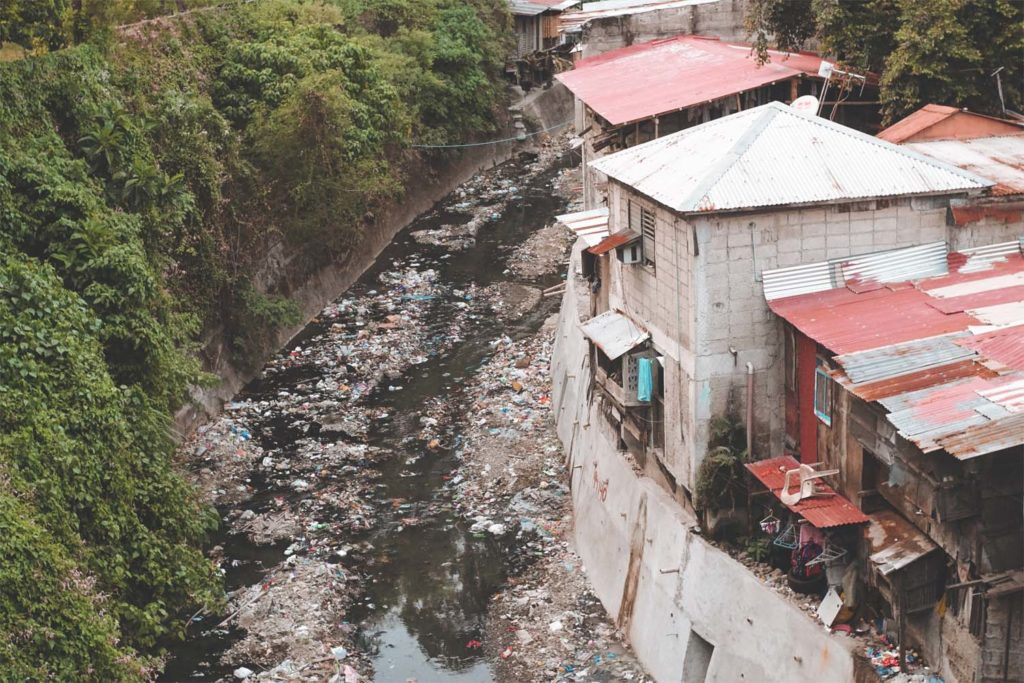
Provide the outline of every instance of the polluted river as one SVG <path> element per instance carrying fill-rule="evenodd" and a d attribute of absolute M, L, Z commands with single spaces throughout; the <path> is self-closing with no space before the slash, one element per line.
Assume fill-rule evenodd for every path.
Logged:
<path fill-rule="evenodd" d="M 186 625 L 186 641 L 173 650 L 160 680 L 476 682 L 519 679 L 530 643 L 551 661 L 532 661 L 537 680 L 580 680 L 578 658 L 601 680 L 620 680 L 611 670 L 630 669 L 622 679 L 641 680 L 607 624 L 565 542 L 567 487 L 548 417 L 546 374 L 550 344 L 538 333 L 557 311 L 558 297 L 541 293 L 563 281 L 569 235 L 552 220 L 570 205 L 579 179 L 562 147 L 550 143 L 469 180 L 398 235 L 360 279 L 295 337 L 225 409 L 222 416 L 201 428 L 183 447 L 183 458 L 195 483 L 220 512 L 222 528 L 209 553 L 223 570 L 229 600 L 221 614 L 195 614 Z M 539 559 L 547 559 L 569 576 L 570 624 L 557 615 L 545 628 L 561 638 L 566 653 L 549 654 L 538 638 L 514 624 L 516 604 L 538 619 L 529 597 L 518 597 L 505 616 L 511 623 L 488 629 L 488 611 L 498 594 Z M 544 605 L 559 604 L 545 593 Z"/>

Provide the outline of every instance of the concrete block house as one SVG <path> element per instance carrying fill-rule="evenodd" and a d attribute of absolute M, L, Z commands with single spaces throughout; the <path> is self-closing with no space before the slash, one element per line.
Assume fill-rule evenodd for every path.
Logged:
<path fill-rule="evenodd" d="M 577 540 L 601 598 L 626 629 L 657 680 L 873 680 L 847 642 L 817 631 L 797 643 L 788 633 L 802 631 L 807 615 L 787 612 L 770 589 L 742 589 L 744 613 L 714 618 L 698 596 L 728 602 L 724 576 L 740 586 L 735 561 L 694 534 L 693 497 L 698 469 L 708 453 L 715 424 L 723 419 L 745 427 L 751 499 L 740 503 L 748 515 L 783 522 L 771 540 L 789 530 L 798 549 L 806 531 L 820 546 L 821 582 L 838 590 L 837 614 L 854 591 L 851 576 L 871 596 L 880 627 L 921 650 L 947 681 L 1020 680 L 1016 669 L 996 663 L 998 638 L 1013 658 L 1018 652 L 1020 523 L 1020 446 L 993 435 L 998 452 L 964 465 L 941 444 L 877 450 L 901 465 L 872 461 L 851 446 L 854 433 L 898 444 L 898 425 L 886 426 L 878 407 L 850 409 L 856 393 L 840 374 L 847 336 L 899 328 L 906 314 L 898 304 L 851 324 L 847 333 L 839 312 L 837 339 L 789 321 L 778 303 L 808 295 L 852 296 L 911 295 L 886 278 L 896 271 L 904 284 L 919 276 L 962 277 L 985 264 L 1019 261 L 1020 212 L 972 209 L 990 206 L 999 183 L 977 172 L 773 102 L 691 127 L 595 160 L 591 167 L 607 177 L 607 217 L 580 214 L 564 221 L 579 233 L 552 368 L 558 427 L 572 468 Z M 922 617 L 926 610 L 965 610 L 942 586 L 979 595 L 989 609 L 954 617 Z M 923 498 L 879 488 L 891 478 L 907 488 L 918 474 L 934 488 L 926 511 Z M 785 622 L 785 635 L 766 634 L 756 615 L 771 613 Z M 956 334 L 978 325 L 1009 324 L 1005 308 L 999 323 L 959 319 Z M 957 483 L 966 477 L 983 493 L 964 495 Z M 1002 279 L 981 289 L 1023 291 Z M 949 580 L 958 557 L 965 563 L 961 582 Z M 698 559 L 717 576 L 689 571 Z M 787 656 L 770 658 L 763 649 L 783 648 Z M 968 223 L 954 218 L 970 208 Z M 988 367 L 982 350 L 975 364 Z"/>

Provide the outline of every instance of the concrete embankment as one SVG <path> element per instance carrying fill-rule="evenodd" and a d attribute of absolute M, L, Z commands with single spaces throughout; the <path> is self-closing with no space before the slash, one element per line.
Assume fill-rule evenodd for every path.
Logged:
<path fill-rule="evenodd" d="M 618 438 L 601 412 L 598 396 L 591 388 L 587 342 L 577 326 L 586 303 L 586 283 L 578 278 L 578 247 L 574 254 L 555 341 L 552 363 L 552 401 L 558 434 L 563 444 L 570 473 L 576 544 L 597 597 L 625 632 L 644 667 L 660 682 L 693 681 L 855 681 L 854 659 L 850 643 L 831 635 L 785 598 L 766 587 L 739 562 L 695 533 L 697 522 L 663 489 L 650 479 L 637 474 L 617 448 Z"/>

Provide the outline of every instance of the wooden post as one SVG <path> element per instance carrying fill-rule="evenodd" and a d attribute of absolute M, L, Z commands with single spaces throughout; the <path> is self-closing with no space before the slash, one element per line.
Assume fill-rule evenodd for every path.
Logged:
<path fill-rule="evenodd" d="M 897 571 L 894 575 L 893 587 L 896 593 L 896 607 L 897 611 L 896 615 L 897 623 L 898 651 L 899 668 L 900 672 L 906 672 L 906 666 L 905 644 L 906 636 L 905 599 L 903 588 L 903 578 Z"/>
<path fill-rule="evenodd" d="M 654 138 L 657 139 L 659 138 L 659 129 L 660 119 L 656 116 L 654 119 Z"/>
<path fill-rule="evenodd" d="M 1003 663 L 1003 670 L 1002 681 L 1009 681 L 1008 675 L 1009 671 L 1011 641 L 1011 632 L 1013 624 L 1015 600 L 1011 598 L 1008 602 Z"/>
<path fill-rule="evenodd" d="M 794 101 L 798 96 L 798 87 L 799 83 L 797 78 L 790 79 L 790 102 Z"/>

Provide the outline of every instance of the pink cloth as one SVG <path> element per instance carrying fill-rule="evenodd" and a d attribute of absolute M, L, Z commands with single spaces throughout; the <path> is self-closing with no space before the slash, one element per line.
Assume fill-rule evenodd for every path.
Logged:
<path fill-rule="evenodd" d="M 823 548 L 825 544 L 825 537 L 823 532 L 818 528 L 809 523 L 800 524 L 799 545 L 802 547 L 810 542 L 816 543 Z"/>

